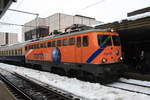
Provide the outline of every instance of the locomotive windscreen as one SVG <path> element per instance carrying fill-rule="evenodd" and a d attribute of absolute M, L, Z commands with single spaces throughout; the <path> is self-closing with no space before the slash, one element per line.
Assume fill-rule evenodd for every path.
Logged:
<path fill-rule="evenodd" d="M 97 35 L 98 41 L 99 46 L 104 46 L 102 45 L 108 46 L 112 46 L 111 37 L 110 35 Z"/>

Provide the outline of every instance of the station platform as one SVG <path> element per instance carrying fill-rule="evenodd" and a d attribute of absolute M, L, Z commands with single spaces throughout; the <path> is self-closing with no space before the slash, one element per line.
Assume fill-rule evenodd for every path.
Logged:
<path fill-rule="evenodd" d="M 5 84 L 0 80 L 0 100 L 16 100 L 16 99 L 13 95 L 7 88 Z"/>

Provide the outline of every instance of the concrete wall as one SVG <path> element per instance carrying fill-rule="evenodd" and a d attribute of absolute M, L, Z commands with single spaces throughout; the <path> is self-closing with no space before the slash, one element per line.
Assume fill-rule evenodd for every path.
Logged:
<path fill-rule="evenodd" d="M 8 36 L 8 44 L 13 44 L 18 42 L 18 34 L 14 33 L 9 33 Z"/>
<path fill-rule="evenodd" d="M 6 37 L 5 39 L 5 34 L 1 32 L 0 33 L 0 45 L 5 45 L 6 43 L 5 41 Z"/>
<path fill-rule="evenodd" d="M 13 44 L 18 42 L 18 34 L 14 33 L 8 33 L 8 44 Z M 0 32 L 0 45 L 6 45 L 7 41 L 6 43 L 6 33 L 2 32 Z"/>

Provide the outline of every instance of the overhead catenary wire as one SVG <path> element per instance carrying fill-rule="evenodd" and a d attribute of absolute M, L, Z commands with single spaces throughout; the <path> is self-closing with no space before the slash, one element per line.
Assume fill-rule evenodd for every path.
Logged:
<path fill-rule="evenodd" d="M 99 1 L 89 5 L 84 8 L 80 9 L 73 13 L 75 13 L 75 14 L 81 11 L 85 10 L 89 8 L 97 5 L 107 0 L 101 0 Z"/>
<path fill-rule="evenodd" d="M 14 26 L 27 27 L 37 27 L 35 26 L 31 26 L 18 24 L 8 23 L 4 22 L 0 22 L 1 25 Z"/>

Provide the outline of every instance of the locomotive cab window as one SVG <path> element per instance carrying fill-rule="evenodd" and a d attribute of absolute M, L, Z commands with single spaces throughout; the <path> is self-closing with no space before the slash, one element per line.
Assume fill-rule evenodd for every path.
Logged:
<path fill-rule="evenodd" d="M 112 46 L 111 37 L 110 35 L 97 35 L 98 41 L 99 46 L 104 46 L 102 45 L 108 46 Z"/>
<path fill-rule="evenodd" d="M 115 45 L 116 46 L 120 46 L 121 45 L 119 36 L 112 36 L 114 46 Z"/>
<path fill-rule="evenodd" d="M 88 36 L 83 36 L 83 46 L 85 46 L 85 47 L 89 45 L 88 40 Z"/>

